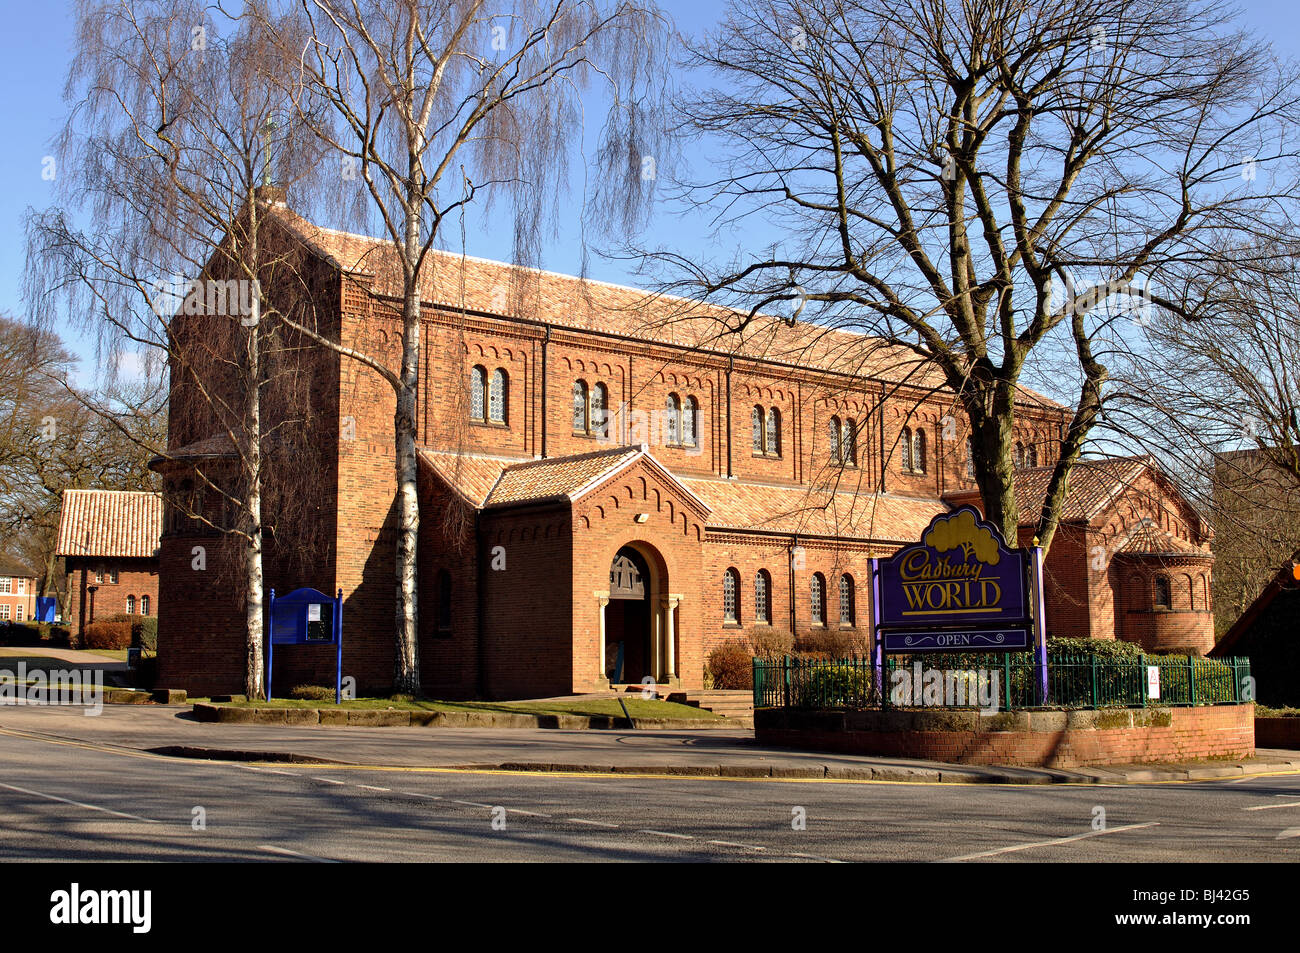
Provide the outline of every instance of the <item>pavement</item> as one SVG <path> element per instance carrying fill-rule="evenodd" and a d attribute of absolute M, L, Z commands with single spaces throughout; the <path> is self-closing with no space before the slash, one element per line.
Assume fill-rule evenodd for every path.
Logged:
<path fill-rule="evenodd" d="M 908 759 L 864 757 L 792 750 L 756 744 L 752 730 L 623 730 L 380 728 L 199 723 L 187 706 L 107 706 L 94 718 L 73 707 L 0 707 L 0 733 L 51 741 L 74 742 L 127 751 L 218 761 L 332 764 L 380 769 L 421 769 L 815 780 L 1015 784 L 1137 784 L 1300 773 L 1300 751 L 1262 750 L 1253 760 L 1159 765 L 1129 765 L 1065 770 L 948 764 Z"/>

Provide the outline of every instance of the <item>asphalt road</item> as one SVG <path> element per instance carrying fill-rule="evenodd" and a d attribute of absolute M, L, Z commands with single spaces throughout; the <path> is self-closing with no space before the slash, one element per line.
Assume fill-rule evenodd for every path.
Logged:
<path fill-rule="evenodd" d="M 1300 777 L 1294 775 L 1146 785 L 1027 786 L 601 777 L 449 771 L 442 769 L 256 765 L 174 759 L 93 744 L 0 734 L 0 860 L 615 861 L 1175 861 L 1294 861 L 1300 858 Z"/>

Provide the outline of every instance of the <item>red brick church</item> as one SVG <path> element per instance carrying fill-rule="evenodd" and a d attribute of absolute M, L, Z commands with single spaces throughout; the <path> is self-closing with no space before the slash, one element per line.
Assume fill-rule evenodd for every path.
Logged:
<path fill-rule="evenodd" d="M 418 421 L 421 509 L 419 552 L 420 660 L 426 693 L 443 697 L 538 697 L 642 681 L 701 688 L 707 653 L 724 642 L 835 631 L 866 640 L 869 559 L 914 541 L 935 514 L 974 500 L 964 422 L 936 375 L 903 350 L 857 334 L 765 318 L 732 335 L 735 316 L 687 300 L 449 253 L 435 253 L 425 266 Z M 344 596 L 344 669 L 363 693 L 388 689 L 393 673 L 395 483 L 392 388 L 363 365 L 314 345 L 279 413 L 310 407 L 310 433 L 297 462 L 310 479 L 278 494 L 296 500 L 298 539 L 311 539 L 307 558 L 268 557 L 268 583 L 281 593 L 305 585 Z M 1209 528 L 1148 460 L 1132 458 L 1081 465 L 1072 478 L 1064 521 L 1046 562 L 1050 634 L 1132 639 L 1154 650 L 1211 648 Z M 400 279 L 386 242 L 316 227 L 276 203 L 267 205 L 266 228 L 294 261 L 323 333 L 396 364 L 400 340 Z M 203 694 L 242 691 L 243 611 L 237 592 L 192 568 L 192 551 L 205 529 L 171 509 L 161 542 L 160 641 L 161 683 Z M 1018 504 L 1025 515 L 1040 507 L 1068 409 L 1026 389 L 1018 398 Z M 218 467 L 231 445 L 186 406 L 185 383 L 173 381 L 169 462 L 161 465 L 169 499 L 195 492 L 187 467 Z M 330 651 L 304 646 L 276 653 L 276 687 L 333 680 Z M 209 537 L 209 571 L 233 544 Z"/>

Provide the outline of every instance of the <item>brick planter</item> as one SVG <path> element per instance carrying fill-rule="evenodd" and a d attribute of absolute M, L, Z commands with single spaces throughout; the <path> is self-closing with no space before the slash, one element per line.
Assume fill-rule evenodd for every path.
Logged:
<path fill-rule="evenodd" d="M 1252 757 L 1255 746 L 1253 704 L 1180 708 L 1116 709 L 1093 711 L 1042 711 L 987 714 L 963 710 L 814 711 L 787 709 L 759 709 L 754 713 L 757 743 L 850 754 L 911 758 L 950 763 L 1066 768 L 1097 765 Z"/>
<path fill-rule="evenodd" d="M 1300 749 L 1300 717 L 1280 717 L 1262 718 L 1256 717 L 1255 722 L 1256 742 L 1259 746 L 1269 748 Z"/>

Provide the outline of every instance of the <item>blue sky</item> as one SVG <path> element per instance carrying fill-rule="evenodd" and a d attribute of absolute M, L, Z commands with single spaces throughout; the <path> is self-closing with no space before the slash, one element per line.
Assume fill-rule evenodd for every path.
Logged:
<path fill-rule="evenodd" d="M 53 183 L 42 179 L 42 162 L 65 115 L 62 87 L 72 50 L 72 4 L 2 1 L 6 30 L 0 33 L 0 94 L 5 142 L 0 147 L 0 181 L 8 186 L 0 191 L 0 312 L 16 315 L 25 313 L 20 295 L 24 254 L 23 218 L 27 208 L 45 209 L 53 200 Z M 1300 40 L 1295 27 L 1300 18 L 1293 0 L 1249 0 L 1242 5 L 1245 22 L 1273 42 L 1280 56 L 1300 58 Z M 660 0 L 682 30 L 689 32 L 710 26 L 724 10 L 723 0 Z M 543 251 L 544 266 L 557 271 L 576 273 L 582 264 L 575 220 Z M 650 245 L 679 243 L 684 223 L 665 210 L 656 213 L 641 241 Z M 631 265 L 592 256 L 588 264 L 589 277 L 636 284 Z M 509 256 L 509 242 L 492 234 L 470 233 L 466 250 L 471 254 L 500 258 Z M 84 342 L 70 341 L 83 356 L 91 352 Z M 730 250 L 715 248 L 717 254 Z"/>

